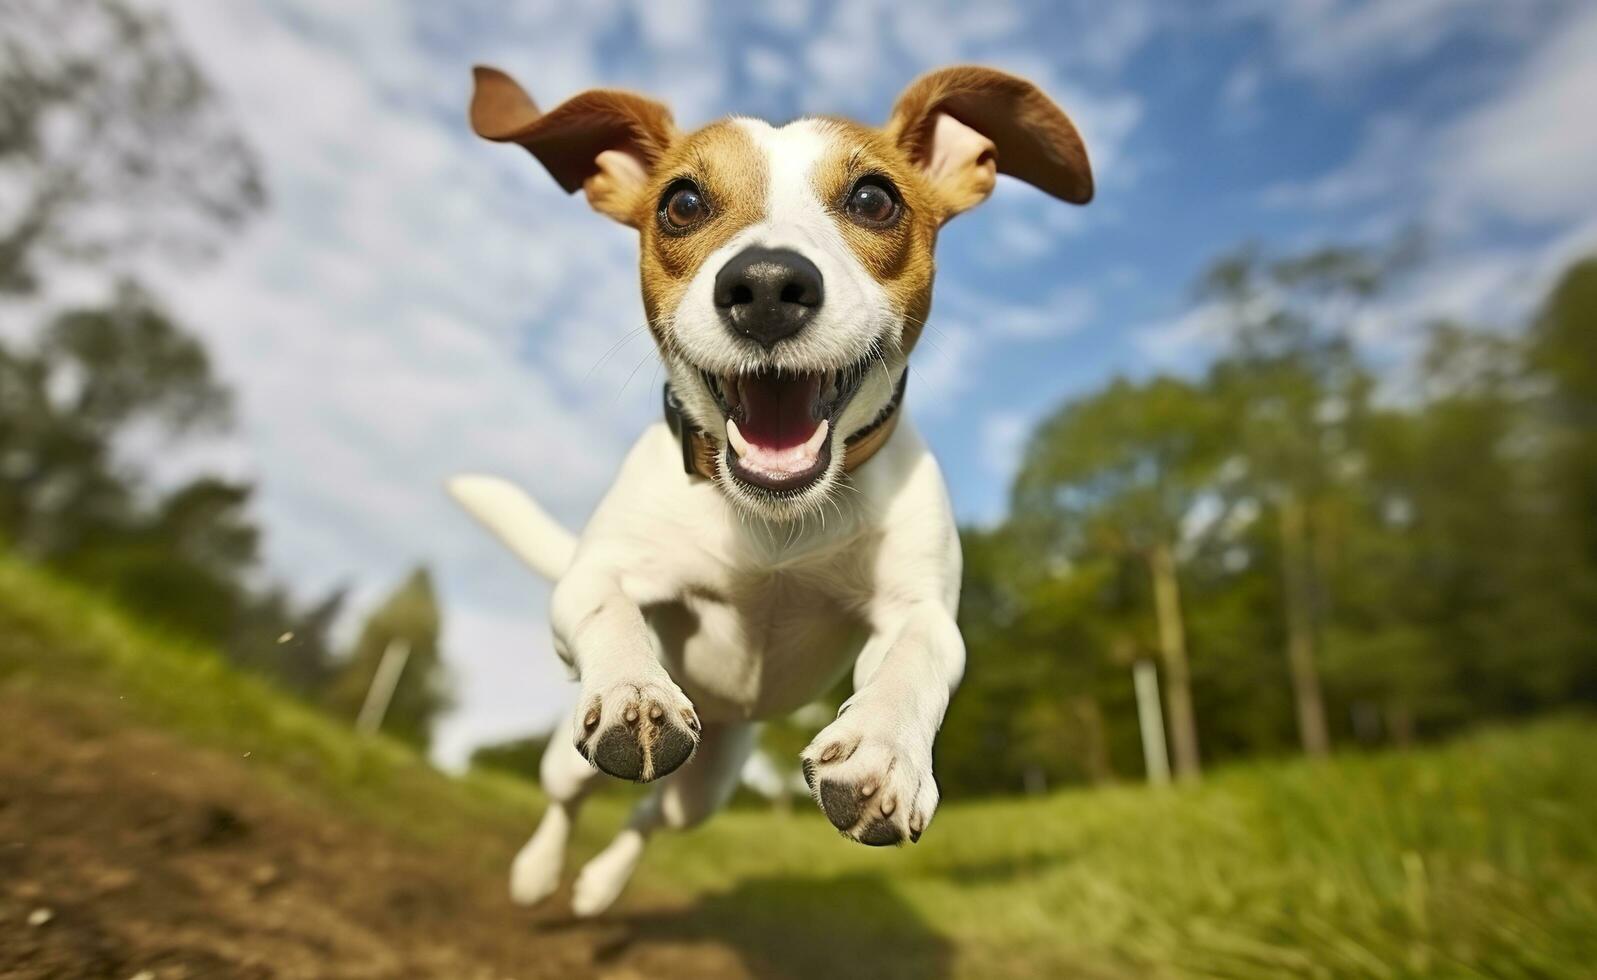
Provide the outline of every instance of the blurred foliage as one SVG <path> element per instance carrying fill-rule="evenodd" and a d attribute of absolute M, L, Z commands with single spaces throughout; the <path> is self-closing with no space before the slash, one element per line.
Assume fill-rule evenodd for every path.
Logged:
<path fill-rule="evenodd" d="M 486 768 L 508 773 L 530 780 L 537 780 L 542 757 L 549 743 L 550 734 L 530 736 L 481 746 L 472 752 L 469 762 L 472 769 Z"/>
<path fill-rule="evenodd" d="M 331 672 L 330 630 L 342 598 L 336 594 L 301 609 L 282 591 L 255 585 L 261 535 L 248 511 L 252 488 L 246 483 L 202 474 L 174 482 L 157 480 L 131 459 L 130 442 L 148 447 L 143 455 L 169 453 L 188 435 L 213 433 L 226 425 L 230 395 L 215 377 L 203 347 L 138 287 L 123 283 L 104 306 L 70 309 L 50 317 L 26 342 L 0 343 L 0 538 L 18 553 L 107 592 L 154 625 L 223 648 L 235 662 L 272 675 L 303 695 L 319 694 Z"/>
<path fill-rule="evenodd" d="M 133 253 L 152 251 L 184 261 L 205 257 L 263 204 L 265 197 L 254 156 L 165 17 L 123 0 L 8 0 L 0 6 L 0 180 L 10 191 L 0 212 L 0 295 L 33 292 L 54 263 L 119 264 Z"/>
<path fill-rule="evenodd" d="M 425 568 L 417 568 L 370 614 L 349 657 L 328 690 L 328 700 L 333 709 L 353 720 L 360 710 L 380 664 L 391 644 L 401 644 L 409 652 L 382 723 L 383 732 L 424 749 L 430 744 L 434 722 L 451 704 L 448 682 L 439 654 L 440 613 L 431 575 Z"/>
<path fill-rule="evenodd" d="M 1380 392 L 1378 367 L 1357 342 L 1370 300 L 1403 276 L 1415 253 L 1406 241 L 1390 251 L 1333 248 L 1277 257 L 1250 248 L 1216 263 L 1198 291 L 1224 348 L 1201 378 L 1120 379 L 1062 406 L 1034 432 L 1015 481 L 1012 514 L 999 527 L 965 530 L 966 578 L 961 615 L 971 663 L 938 747 L 939 777 L 948 793 L 1012 791 L 1141 770 L 1129 664 L 1140 656 L 1159 659 L 1169 718 L 1186 688 L 1206 760 L 1350 744 L 1409 743 L 1480 722 L 1597 698 L 1597 259 L 1568 271 L 1527 330 L 1479 330 L 1452 323 L 1422 324 L 1424 352 L 1393 392 Z M 1161 552 L 1171 573 L 1161 606 Z M 1180 768 L 1180 724 L 1169 732 Z"/>
<path fill-rule="evenodd" d="M 0 5 L 0 183 L 8 189 L 0 213 L 0 298 L 31 321 L 0 339 L 0 544 L 108 594 L 161 630 L 223 650 L 231 662 L 267 676 L 308 699 L 323 700 L 339 666 L 329 635 L 344 603 L 340 590 L 301 607 L 284 589 L 259 580 L 260 531 L 249 512 L 253 488 L 243 481 L 202 474 L 178 478 L 166 461 L 229 424 L 231 399 L 202 343 L 124 271 L 151 257 L 188 264 L 208 257 L 263 206 L 265 197 L 254 156 L 223 105 L 163 15 L 121 0 L 14 0 Z M 55 302 L 54 276 L 82 294 L 81 272 L 90 268 L 111 285 L 103 299 L 63 309 Z"/>

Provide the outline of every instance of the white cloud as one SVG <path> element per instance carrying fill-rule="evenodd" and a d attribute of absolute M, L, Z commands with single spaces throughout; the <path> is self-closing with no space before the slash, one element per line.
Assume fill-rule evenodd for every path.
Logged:
<path fill-rule="evenodd" d="M 1438 185 L 1438 207 L 1445 211 L 1469 209 L 1527 221 L 1565 220 L 1597 211 L 1597 126 L 1589 124 L 1597 97 L 1597 7 L 1589 7 L 1564 21 L 1500 95 L 1447 126 L 1439 136 L 1429 175 Z"/>
<path fill-rule="evenodd" d="M 1032 428 L 1033 421 L 1027 414 L 1016 412 L 995 412 L 984 418 L 981 425 L 981 461 L 993 475 L 1007 484 L 1013 477 L 1018 467 L 1025 441 Z"/>
<path fill-rule="evenodd" d="M 744 69 L 752 81 L 757 85 L 769 88 L 779 88 L 791 83 L 793 76 L 793 67 L 788 58 L 775 49 L 762 46 L 751 46 L 744 54 L 743 59 Z"/>
<path fill-rule="evenodd" d="M 973 367 L 982 355 L 983 349 L 975 329 L 957 318 L 934 316 L 926 325 L 910 361 L 911 384 L 915 393 L 911 400 L 914 414 L 930 417 L 946 415 L 955 407 L 957 397 L 969 389 L 975 379 Z"/>
<path fill-rule="evenodd" d="M 1568 225 L 1597 206 L 1597 128 L 1576 123 L 1590 113 L 1591 93 L 1597 90 L 1597 8 L 1582 6 L 1562 14 L 1559 4 L 1482 4 L 1467 0 L 1429 0 L 1419 3 L 1352 6 L 1317 0 L 1259 6 L 1255 13 L 1269 11 L 1283 37 L 1281 54 L 1308 69 L 1347 70 L 1349 60 L 1423 54 L 1451 32 L 1523 28 L 1528 7 L 1540 8 L 1542 32 L 1516 72 L 1494 87 L 1493 94 L 1448 118 L 1415 117 L 1394 111 L 1374 117 L 1350 160 L 1313 179 L 1275 183 L 1264 190 L 1260 201 L 1271 207 L 1335 211 L 1379 201 L 1453 234 L 1468 233 L 1490 217 Z"/>
<path fill-rule="evenodd" d="M 704 26 L 710 19 L 711 13 L 705 0 L 671 0 L 664 2 L 637 3 L 636 8 L 644 40 L 653 47 L 667 50 L 697 48 L 703 37 Z"/>
<path fill-rule="evenodd" d="M 1228 314 L 1224 307 L 1216 303 L 1204 303 L 1192 307 L 1174 317 L 1132 328 L 1128 334 L 1144 359 L 1158 369 L 1181 369 L 1203 360 L 1217 352 L 1228 334 Z"/>
<path fill-rule="evenodd" d="M 1418 137 L 1411 121 L 1395 115 L 1377 116 L 1369 123 L 1362 143 L 1348 162 L 1321 176 L 1307 180 L 1278 182 L 1268 186 L 1261 192 L 1260 199 L 1265 205 L 1275 208 L 1304 208 L 1323 211 L 1336 211 L 1357 205 L 1363 205 L 1391 193 L 1414 174 L 1414 151 Z"/>
<path fill-rule="evenodd" d="M 1581 124 L 1597 89 L 1597 8 L 1587 6 L 1552 18 L 1538 43 L 1530 45 L 1519 66 L 1489 96 L 1445 119 L 1423 119 L 1391 113 L 1372 120 L 1361 145 L 1347 162 L 1312 180 L 1272 184 L 1260 198 L 1269 207 L 1302 209 L 1333 217 L 1360 208 L 1374 215 L 1365 230 L 1386 237 L 1402 222 L 1417 221 L 1434 233 L 1433 259 L 1426 270 L 1373 308 L 1361 321 L 1361 338 L 1401 360 L 1419 339 L 1414 327 L 1442 316 L 1489 325 L 1520 323 L 1563 266 L 1597 244 L 1597 128 Z M 1203 333 L 1197 313 L 1147 334 L 1145 344 L 1162 351 L 1182 353 Z M 1512 245 L 1498 244 L 1490 232 L 1493 223 L 1505 221 L 1535 233 Z M 1433 16 L 1442 17 L 1442 8 L 1433 4 Z"/>
<path fill-rule="evenodd" d="M 1224 105 L 1232 110 L 1243 111 L 1251 110 L 1255 105 L 1263 85 L 1263 71 L 1257 64 L 1247 63 L 1234 68 L 1221 88 L 1221 99 Z"/>
<path fill-rule="evenodd" d="M 1097 303 L 1094 293 L 1085 287 L 1064 286 L 1055 289 L 1039 303 L 1027 305 L 1003 305 L 989 303 L 987 312 L 981 321 L 983 330 L 1001 339 L 1032 340 L 1053 338 L 1077 331 L 1088 324 L 1097 311 Z"/>
<path fill-rule="evenodd" d="M 757 21 L 771 28 L 790 34 L 798 33 L 810 25 L 814 13 L 812 0 L 764 0 L 755 6 L 757 10 Z"/>
<path fill-rule="evenodd" d="M 1377 68 L 1412 61 L 1436 50 L 1445 40 L 1462 35 L 1496 38 L 1521 37 L 1544 22 L 1551 11 L 1570 6 L 1569 0 L 1524 0 L 1508 4 L 1494 0 L 1404 0 L 1400 2 L 1366 2 L 1362 0 L 1234 0 L 1225 7 L 1226 19 L 1262 22 L 1273 34 L 1272 56 L 1285 69 L 1330 85 L 1368 77 Z"/>
<path fill-rule="evenodd" d="M 978 380 L 984 379 L 984 360 L 1005 345 L 1043 342 L 1064 336 L 1086 327 L 1099 310 L 1096 293 L 1082 286 L 1060 286 L 1035 303 L 1009 304 L 959 283 L 940 284 L 935 305 L 944 312 L 932 315 L 911 359 L 911 378 L 915 393 L 915 414 L 933 418 L 948 415 Z"/>

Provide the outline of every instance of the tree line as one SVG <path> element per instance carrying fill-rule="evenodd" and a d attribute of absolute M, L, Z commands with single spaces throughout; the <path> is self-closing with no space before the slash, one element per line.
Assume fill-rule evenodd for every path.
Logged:
<path fill-rule="evenodd" d="M 1409 743 L 1477 723 L 1597 701 L 1597 258 L 1570 268 L 1526 325 L 1511 330 L 1382 321 L 1374 301 L 1418 261 L 1411 246 L 1382 249 L 1330 247 L 1280 255 L 1249 247 L 1215 262 L 1198 285 L 1196 301 L 1222 349 L 1201 375 L 1120 378 L 1060 406 L 1029 436 L 1002 523 L 965 530 L 966 578 L 961 613 L 971 664 L 939 743 L 939 776 L 956 792 L 999 792 L 1142 775 L 1130 666 L 1141 659 L 1157 664 L 1172 765 L 1178 778 L 1196 779 L 1206 764 L 1255 755 Z M 1421 352 L 1408 364 L 1360 340 L 1372 329 L 1419 331 Z"/>
<path fill-rule="evenodd" d="M 261 531 L 249 513 L 252 484 L 207 473 L 182 479 L 152 472 L 151 461 L 228 429 L 233 399 L 199 339 L 174 318 L 136 274 L 142 260 L 202 265 L 264 208 L 267 197 L 259 165 L 246 140 L 166 19 L 121 0 L 17 0 L 0 7 L 0 182 L 9 190 L 0 215 L 0 304 L 8 329 L 0 334 L 0 547 L 104 593 L 155 627 L 220 651 L 233 663 L 353 719 L 386 648 L 398 638 L 410 655 L 389 707 L 385 731 L 423 746 L 450 697 L 438 652 L 439 614 L 431 578 L 420 568 L 372 613 L 348 649 L 339 649 L 330 634 L 345 604 L 342 589 L 304 604 L 260 575 Z M 102 299 L 63 307 L 50 297 L 50 285 L 87 271 L 111 284 Z"/>

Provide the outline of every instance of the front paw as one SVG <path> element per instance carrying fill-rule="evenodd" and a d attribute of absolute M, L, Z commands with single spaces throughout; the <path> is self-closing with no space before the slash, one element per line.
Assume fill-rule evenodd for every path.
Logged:
<path fill-rule="evenodd" d="M 690 758 L 700 738 L 700 723 L 690 701 L 667 676 L 639 681 L 608 683 L 590 688 L 585 684 L 575 721 L 574 743 L 578 751 L 597 768 L 614 777 L 645 783 L 674 772 Z"/>
<path fill-rule="evenodd" d="M 873 724 L 868 709 L 861 706 L 851 709 L 817 736 L 801 755 L 803 771 L 814 798 L 833 825 L 849 838 L 872 847 L 918 841 L 935 811 L 940 796 L 931 769 L 929 748 L 917 752 L 903 742 L 901 733 L 891 723 Z"/>

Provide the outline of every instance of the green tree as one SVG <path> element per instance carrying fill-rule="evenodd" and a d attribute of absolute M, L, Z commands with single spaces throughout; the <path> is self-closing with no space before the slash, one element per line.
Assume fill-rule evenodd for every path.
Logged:
<path fill-rule="evenodd" d="M 549 733 L 533 735 L 478 747 L 472 753 L 469 760 L 471 768 L 493 769 L 534 781 L 538 780 L 541 760 L 551 738 Z"/>
<path fill-rule="evenodd" d="M 118 445 L 134 429 L 164 440 L 225 419 L 228 396 L 213 376 L 204 349 L 136 287 L 123 285 L 107 307 L 72 310 L 55 317 L 29 346 L 0 347 L 0 535 L 21 553 L 104 588 L 161 625 L 207 640 L 222 643 L 247 596 L 243 578 L 257 558 L 258 534 L 246 515 L 249 486 L 202 476 L 162 494 L 150 492 L 137 469 L 119 458 Z"/>
<path fill-rule="evenodd" d="M 1579 545 L 1580 512 L 1561 506 L 1560 442 L 1540 411 L 1544 381 L 1525 372 L 1525 336 L 1472 330 L 1442 323 L 1433 327 L 1418 373 L 1420 404 L 1385 408 L 1374 415 L 1367 437 L 1360 512 L 1346 530 L 1336 615 L 1327 645 L 1327 660 L 1345 694 L 1370 699 L 1386 708 L 1388 734 L 1401 743 L 1414 735 L 1440 733 L 1486 717 L 1520 714 L 1563 702 L 1580 689 L 1580 677 L 1592 664 L 1592 564 Z"/>
<path fill-rule="evenodd" d="M 1330 601 L 1324 566 L 1337 539 L 1333 526 L 1346 478 L 1356 471 L 1359 429 L 1367 413 L 1373 381 L 1352 347 L 1353 325 L 1361 308 L 1408 259 L 1406 244 L 1387 254 L 1358 249 L 1329 248 L 1274 258 L 1249 248 L 1216 263 L 1202 280 L 1200 298 L 1214 304 L 1228 333 L 1228 349 L 1210 372 L 1210 385 L 1233 423 L 1238 453 L 1246 468 L 1242 484 L 1273 518 L 1280 571 L 1286 655 L 1302 748 L 1310 755 L 1325 755 L 1330 749 L 1329 725 L 1316 650 Z"/>
<path fill-rule="evenodd" d="M 430 743 L 435 721 L 451 704 L 448 680 L 439 649 L 440 614 L 431 574 L 422 566 L 413 571 L 368 617 L 352 653 L 329 692 L 332 708 L 353 720 L 359 712 L 386 651 L 397 641 L 408 650 L 407 660 L 383 720 L 383 730 L 424 750 Z"/>
<path fill-rule="evenodd" d="M 1499 628 L 1525 590 L 1521 558 L 1529 513 L 1523 505 L 1531 473 L 1511 448 L 1524 429 L 1517 341 L 1440 323 L 1431 328 L 1427 350 L 1413 373 L 1418 403 L 1373 409 L 1362 434 L 1359 479 L 1347 481 L 1356 495 L 1354 507 L 1340 526 L 1339 567 L 1329 568 L 1339 599 L 1324 642 L 1327 671 L 1345 699 L 1374 708 L 1392 739 L 1405 744 L 1423 729 L 1435 731 L 1493 709 L 1487 698 L 1506 691 L 1488 667 L 1500 649 L 1520 647 L 1527 638 L 1504 635 Z"/>
<path fill-rule="evenodd" d="M 1134 717 L 1130 710 L 1129 659 L 1149 638 L 1137 635 L 1138 622 L 1128 614 L 1128 582 L 1120 563 L 1098 560 L 1072 565 L 1052 561 L 1037 545 L 1037 539 L 1012 523 L 990 530 L 967 528 L 961 533 L 965 562 L 959 621 L 969 652 L 969 668 L 938 737 L 939 778 L 948 793 L 1036 791 L 1068 782 L 1110 782 L 1128 760 L 1139 758 Z"/>
<path fill-rule="evenodd" d="M 263 205 L 264 195 L 254 157 L 165 17 L 123 0 L 8 0 L 0 6 L 0 182 L 8 186 L 7 205 L 0 220 L 0 294 L 33 292 L 39 285 L 41 272 L 52 260 L 104 265 L 133 251 L 156 250 L 183 260 L 209 255 L 224 237 Z"/>
<path fill-rule="evenodd" d="M 1597 635 L 1597 256 L 1577 263 L 1560 278 L 1530 329 L 1528 358 L 1534 381 L 1545 391 L 1538 416 L 1547 427 L 1546 505 L 1560 517 L 1558 543 L 1579 548 L 1581 574 L 1571 579 L 1578 611 L 1577 631 L 1584 638 L 1577 691 L 1588 700 L 1597 700 L 1597 643 L 1589 639 Z"/>
<path fill-rule="evenodd" d="M 1590 258 L 1573 266 L 1557 283 L 1532 326 L 1529 337 L 1529 363 L 1537 378 L 1546 385 L 1542 417 L 1550 428 L 1550 451 L 1559 504 L 1573 525 L 1591 564 L 1597 565 L 1597 258 Z"/>
<path fill-rule="evenodd" d="M 1076 565 L 1098 558 L 1136 563 L 1147 577 L 1163 677 L 1176 774 L 1191 779 L 1200 773 L 1198 723 L 1194 712 L 1178 557 L 1200 500 L 1219 501 L 1217 474 L 1227 446 L 1226 422 L 1215 400 L 1191 383 L 1163 376 L 1140 384 L 1118 379 L 1101 392 L 1070 403 L 1042 423 L 1030 443 L 1014 487 L 1013 504 L 1016 523 L 1038 529 L 1064 560 Z"/>

